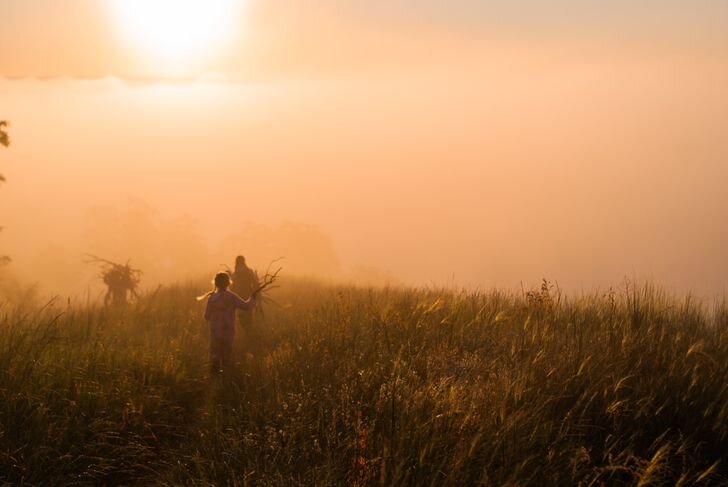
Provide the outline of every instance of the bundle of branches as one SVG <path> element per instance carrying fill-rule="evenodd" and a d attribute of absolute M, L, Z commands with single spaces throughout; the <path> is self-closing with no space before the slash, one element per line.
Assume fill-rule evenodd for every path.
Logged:
<path fill-rule="evenodd" d="M 262 282 L 252 293 L 251 296 L 257 297 L 257 295 L 262 293 L 266 290 L 270 290 L 274 289 L 278 287 L 273 285 L 277 279 L 283 267 L 279 267 L 276 271 L 271 273 L 271 268 L 274 263 L 281 259 L 276 259 L 269 264 L 265 274 L 263 277 Z"/>
<path fill-rule="evenodd" d="M 86 263 L 99 265 L 101 269 L 101 277 L 104 283 L 111 289 L 122 289 L 127 290 L 136 295 L 136 291 L 141 280 L 142 270 L 132 268 L 129 261 L 125 264 L 120 264 L 91 254 L 87 254 Z"/>
<path fill-rule="evenodd" d="M 273 272 L 271 272 L 272 265 L 281 260 L 282 259 L 276 259 L 269 264 L 263 277 L 262 280 L 256 289 L 251 293 L 251 297 L 255 298 L 257 303 L 256 310 L 260 315 L 264 317 L 264 310 L 263 305 L 270 304 L 277 304 L 268 294 L 268 292 L 279 287 L 280 286 L 274 285 L 279 276 L 279 275 L 282 270 L 282 266 Z"/>

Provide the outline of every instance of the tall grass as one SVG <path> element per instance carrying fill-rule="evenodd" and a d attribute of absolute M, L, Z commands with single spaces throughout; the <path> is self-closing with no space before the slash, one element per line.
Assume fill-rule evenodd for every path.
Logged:
<path fill-rule="evenodd" d="M 563 296 L 547 285 L 528 294 L 482 293 L 409 289 L 370 290 L 287 280 L 275 296 L 280 306 L 268 306 L 264 319 L 236 341 L 237 367 L 229 374 L 209 378 L 206 365 L 208 332 L 195 297 L 204 286 L 175 286 L 159 290 L 124 311 L 65 301 L 31 309 L 0 308 L 0 481 L 16 485 L 127 484 L 134 483 L 216 485 L 726 485 L 728 476 L 728 313 L 724 303 L 709 309 L 690 298 L 674 298 L 651 286 L 629 287 L 618 292 L 578 297 Z"/>

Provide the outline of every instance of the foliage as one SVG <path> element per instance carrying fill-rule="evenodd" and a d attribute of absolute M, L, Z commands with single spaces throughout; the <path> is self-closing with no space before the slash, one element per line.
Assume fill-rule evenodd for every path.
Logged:
<path fill-rule="evenodd" d="M 5 130 L 8 124 L 6 121 L 0 121 L 0 145 L 7 147 L 9 146 L 10 142 L 9 136 Z M 0 267 L 1 267 L 10 263 L 11 259 L 7 256 L 0 255 Z M 5 182 L 4 176 L 0 173 L 0 182 Z M 0 227 L 0 231 L 3 229 Z"/>
<path fill-rule="evenodd" d="M 5 146 L 3 147 L 8 147 L 10 143 L 10 140 L 8 135 L 5 129 L 8 125 L 8 122 L 4 121 L 0 121 L 0 145 Z"/>
<path fill-rule="evenodd" d="M 728 480 L 728 311 L 724 303 L 710 310 L 690 298 L 676 299 L 653 287 L 628 286 L 619 292 L 578 297 L 563 295 L 547 284 L 530 294 L 487 293 L 405 289 L 368 290 L 284 279 L 274 296 L 281 305 L 270 310 L 253 335 L 236 341 L 239 371 L 215 380 L 206 377 L 207 329 L 201 317 L 202 306 L 193 298 L 205 284 L 163 288 L 122 310 L 81 303 L 52 303 L 40 310 L 5 310 L 0 317 L 0 459 L 0 481 L 10 484 L 315 485 L 724 485 Z"/>

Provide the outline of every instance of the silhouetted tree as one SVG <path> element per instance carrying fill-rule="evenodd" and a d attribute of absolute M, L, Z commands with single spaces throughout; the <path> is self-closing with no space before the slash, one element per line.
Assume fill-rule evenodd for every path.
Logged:
<path fill-rule="evenodd" d="M 9 137 L 5 129 L 9 124 L 5 121 L 0 121 L 0 146 L 8 147 L 10 143 Z M 10 258 L 8 256 L 0 255 L 0 266 L 4 265 L 10 262 Z M 0 182 L 4 182 L 5 178 L 0 173 Z M 0 231 L 3 229 L 0 227 Z"/>
<path fill-rule="evenodd" d="M 8 135 L 5 129 L 8 126 L 8 122 L 4 121 L 0 121 L 0 145 L 2 145 L 6 147 L 10 145 L 10 140 Z"/>
<path fill-rule="evenodd" d="M 0 121 L 0 145 L 5 146 L 3 147 L 8 147 L 10 143 L 9 137 L 5 129 L 8 124 L 6 121 Z M 0 183 L 6 180 L 0 173 Z"/>

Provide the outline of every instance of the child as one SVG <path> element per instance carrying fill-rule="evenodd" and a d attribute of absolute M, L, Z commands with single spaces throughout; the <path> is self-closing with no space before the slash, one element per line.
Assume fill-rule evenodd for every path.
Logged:
<path fill-rule="evenodd" d="M 214 282 L 215 290 L 197 299 L 201 300 L 207 298 L 207 302 L 204 317 L 210 324 L 211 337 L 210 352 L 211 363 L 210 368 L 212 372 L 220 372 L 220 367 L 229 368 L 232 364 L 232 346 L 235 334 L 235 313 L 237 309 L 245 310 L 252 309 L 255 304 L 255 297 L 251 296 L 248 300 L 244 300 L 236 294 L 227 289 L 232 283 L 230 276 L 227 272 L 220 272 L 215 275 Z"/>

